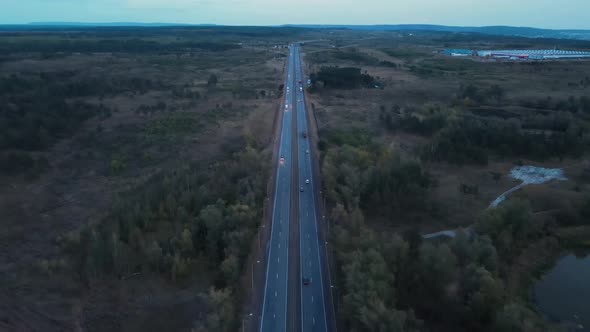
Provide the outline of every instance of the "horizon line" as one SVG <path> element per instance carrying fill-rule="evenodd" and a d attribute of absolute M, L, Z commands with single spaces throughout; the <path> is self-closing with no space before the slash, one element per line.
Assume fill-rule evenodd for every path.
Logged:
<path fill-rule="evenodd" d="M 502 25 L 483 25 L 479 26 L 473 25 L 451 25 L 428 23 L 385 23 L 363 24 L 348 24 L 344 23 L 336 24 L 307 23 L 303 24 L 297 23 L 267 24 L 256 25 L 246 24 L 229 24 L 207 23 L 191 23 L 169 22 L 115 21 L 92 22 L 70 21 L 34 21 L 23 23 L 0 23 L 0 26 L 35 26 L 52 25 L 56 26 L 60 25 L 65 26 L 90 26 L 113 25 L 124 27 L 134 25 L 139 26 L 143 25 L 160 26 L 217 26 L 222 27 L 226 26 L 231 27 L 287 27 L 291 26 L 298 27 L 309 27 L 314 26 L 323 27 L 344 27 L 348 26 L 355 27 L 395 26 L 425 26 L 440 27 L 463 28 L 479 28 L 502 27 L 560 31 L 560 30 L 579 31 L 590 31 L 590 28 L 543 28 L 530 26 Z"/>

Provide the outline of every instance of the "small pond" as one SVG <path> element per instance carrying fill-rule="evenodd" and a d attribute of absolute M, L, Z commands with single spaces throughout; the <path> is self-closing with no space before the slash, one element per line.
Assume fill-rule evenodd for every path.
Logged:
<path fill-rule="evenodd" d="M 590 332 L 590 256 L 587 252 L 581 255 L 570 254 L 561 258 L 554 267 L 541 278 L 534 286 L 534 295 L 539 311 L 552 321 L 559 322 L 572 331 Z"/>

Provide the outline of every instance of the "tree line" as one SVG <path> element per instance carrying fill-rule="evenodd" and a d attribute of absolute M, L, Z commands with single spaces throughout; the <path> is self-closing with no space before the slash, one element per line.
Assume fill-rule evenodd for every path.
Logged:
<path fill-rule="evenodd" d="M 376 83 L 376 79 L 366 73 L 361 73 L 361 68 L 353 67 L 321 67 L 317 73 L 310 73 L 310 79 L 313 86 L 317 86 L 318 82 L 322 82 L 324 88 L 345 89 L 352 89 L 368 87 L 373 87 Z"/>
<path fill-rule="evenodd" d="M 420 148 L 419 153 L 423 161 L 443 161 L 459 164 L 486 164 L 491 154 L 501 158 L 519 156 L 542 160 L 553 158 L 580 157 L 588 147 L 587 124 L 574 118 L 570 113 L 556 112 L 546 115 L 535 115 L 506 119 L 495 117 L 479 117 L 463 113 L 454 109 L 448 109 L 438 106 L 421 109 L 411 108 L 402 109 L 395 104 L 389 109 L 382 105 L 379 114 L 379 121 L 384 128 L 391 131 L 404 131 L 423 136 L 431 137 L 431 141 Z"/>
<path fill-rule="evenodd" d="M 365 226 L 362 212 L 358 210 L 347 213 L 342 206 L 336 206 L 331 217 L 340 221 L 334 233 L 339 270 L 343 277 L 339 279 L 341 309 L 340 314 L 349 329 L 356 331 L 417 331 L 422 329 L 426 322 L 435 326 L 460 327 L 467 331 L 518 331 L 527 326 L 535 327 L 537 331 L 545 330 L 542 321 L 524 305 L 509 297 L 500 274 L 499 255 L 495 247 L 495 242 L 488 236 L 476 236 L 471 238 L 462 233 L 449 243 L 423 242 L 418 234 L 409 232 L 403 236 L 396 235 L 386 239 Z"/>
<path fill-rule="evenodd" d="M 141 53 L 176 52 L 186 52 L 196 50 L 203 51 L 220 52 L 242 48 L 238 44 L 223 42 L 193 41 L 175 42 L 165 43 L 136 38 L 128 39 L 102 39 L 98 38 L 94 39 L 89 38 L 85 39 L 79 38 L 72 39 L 62 38 L 36 40 L 34 39 L 23 37 L 0 43 L 0 54 L 20 53 L 27 52 L 50 53 L 64 52 L 67 53 L 77 52 L 84 53 Z"/>
<path fill-rule="evenodd" d="M 541 109 L 545 110 L 550 109 L 548 110 L 566 111 L 574 113 L 579 112 L 590 114 L 590 97 L 586 96 L 581 96 L 577 98 L 573 96 L 568 97 L 567 99 L 563 98 L 560 99 L 556 98 L 555 99 L 550 96 L 543 98 L 522 100 L 520 104 L 525 107 Z"/>
<path fill-rule="evenodd" d="M 234 314 L 239 297 L 239 277 L 262 216 L 262 206 L 269 169 L 262 153 L 250 147 L 246 148 L 227 160 L 220 161 L 208 167 L 201 165 L 189 165 L 180 170 L 167 172 L 157 176 L 134 194 L 119 199 L 109 216 L 98 224 L 87 227 L 80 232 L 64 238 L 61 243 L 73 269 L 81 280 L 87 283 L 93 279 L 114 276 L 122 277 L 135 273 L 148 273 L 159 274 L 173 282 L 179 283 L 196 274 L 210 275 L 214 287 L 206 296 L 210 301 L 210 316 L 197 324 L 202 330 L 215 331 L 232 331 L 236 326 L 236 318 Z"/>
<path fill-rule="evenodd" d="M 150 90 L 163 88 L 161 83 L 141 78 L 82 79 L 77 79 L 73 71 L 58 71 L 4 76 L 0 78 L 0 157 L 3 161 L 0 172 L 7 174 L 14 174 L 28 171 L 39 172 L 48 166 L 47 160 L 41 156 L 34 156 L 32 151 L 43 151 L 61 139 L 68 138 L 75 134 L 84 122 L 93 117 L 105 118 L 110 116 L 114 110 L 104 105 L 85 102 L 75 99 L 80 97 L 95 96 L 101 97 L 118 94 L 123 92 L 144 93 Z"/>
<path fill-rule="evenodd" d="M 434 207 L 428 196 L 428 189 L 436 184 L 431 175 L 416 162 L 410 161 L 404 161 L 385 150 L 376 150 L 372 151 L 361 147 L 353 147 L 346 144 L 336 148 L 330 149 L 325 155 L 322 162 L 322 172 L 325 194 L 330 201 L 339 203 L 349 210 L 361 207 L 370 215 L 391 217 L 400 216 L 417 211 L 431 211 Z"/>
<path fill-rule="evenodd" d="M 524 202 L 509 202 L 503 207 L 483 214 L 476 224 L 477 233 L 460 232 L 451 242 L 424 241 L 418 232 L 411 230 L 401 235 L 387 235 L 376 233 L 366 223 L 362 206 L 348 208 L 339 201 L 331 202 L 335 204 L 331 211 L 330 217 L 335 226 L 331 235 L 335 250 L 338 273 L 335 279 L 338 297 L 339 317 L 348 331 L 419 331 L 432 327 L 466 331 L 530 331 L 545 331 L 550 330 L 539 316 L 507 291 L 504 278 L 506 273 L 505 264 L 530 242 L 543 234 L 542 226 L 532 223 L 530 207 Z M 383 202 L 380 209 L 387 209 Z"/>
<path fill-rule="evenodd" d="M 437 133 L 433 142 L 426 145 L 422 148 L 421 155 L 424 160 L 430 160 L 447 161 L 459 164 L 472 163 L 487 164 L 490 151 L 501 157 L 523 156 L 541 160 L 552 158 L 580 157 L 588 146 L 588 138 L 585 132 L 585 128 L 572 121 L 564 132 L 556 131 L 547 132 L 542 130 L 534 131 L 526 131 L 518 121 L 488 120 L 464 117 L 450 122 L 448 126 Z"/>
<path fill-rule="evenodd" d="M 418 331 L 438 328 L 447 330 L 470 331 L 547 331 L 549 327 L 525 302 L 506 288 L 506 281 L 513 259 L 527 246 L 547 234 L 550 223 L 533 222 L 531 207 L 525 201 L 513 200 L 496 209 L 484 212 L 477 220 L 472 231 L 459 232 L 451 241 L 425 241 L 413 226 L 403 234 L 378 233 L 365 221 L 365 216 L 392 221 L 411 218 L 413 213 L 429 213 L 436 216 L 436 207 L 430 198 L 430 192 L 437 182 L 417 161 L 401 159 L 368 138 L 365 142 L 354 136 L 363 135 L 363 131 L 356 130 L 342 131 L 337 134 L 323 135 L 322 174 L 324 190 L 329 208 L 329 222 L 333 225 L 331 235 L 336 263 L 335 284 L 339 319 L 348 331 Z"/>

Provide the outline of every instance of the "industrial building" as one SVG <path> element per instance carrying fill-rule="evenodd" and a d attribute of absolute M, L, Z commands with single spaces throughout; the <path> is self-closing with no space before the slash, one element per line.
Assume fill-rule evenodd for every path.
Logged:
<path fill-rule="evenodd" d="M 472 56 L 476 55 L 475 52 L 475 51 L 467 49 L 445 49 L 443 52 L 443 54 L 451 56 Z"/>
<path fill-rule="evenodd" d="M 590 52 L 584 51 L 560 50 L 484 50 L 476 51 L 460 49 L 445 49 L 442 53 L 451 56 L 477 56 L 487 58 L 515 60 L 541 60 L 564 59 L 577 59 L 586 58 L 590 59 Z"/>
<path fill-rule="evenodd" d="M 562 50 L 485 50 L 481 51 L 477 51 L 477 56 L 484 57 L 503 58 L 516 60 L 521 59 L 527 60 L 528 59 L 535 60 L 558 59 L 590 58 L 590 52 Z"/>

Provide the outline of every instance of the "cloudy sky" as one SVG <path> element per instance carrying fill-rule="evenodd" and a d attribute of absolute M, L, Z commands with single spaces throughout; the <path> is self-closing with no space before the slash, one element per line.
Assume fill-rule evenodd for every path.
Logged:
<path fill-rule="evenodd" d="M 392 24 L 419 23 L 472 26 L 497 25 L 528 26 L 546 28 L 577 28 L 590 29 L 590 0 L 403 0 L 200 0 L 0 0 L 0 24 L 56 21 L 93 22 L 160 22 L 183 23 L 210 23 L 232 25 L 320 24 Z"/>

